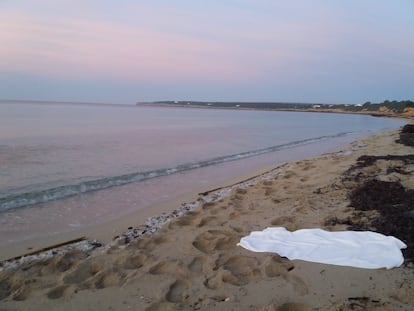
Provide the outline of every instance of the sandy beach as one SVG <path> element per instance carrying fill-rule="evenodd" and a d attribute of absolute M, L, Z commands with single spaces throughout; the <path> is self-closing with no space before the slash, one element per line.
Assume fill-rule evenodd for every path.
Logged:
<path fill-rule="evenodd" d="M 157 215 L 157 211 L 165 213 L 146 224 L 135 222 L 144 216 L 129 219 L 129 229 L 124 232 L 116 232 L 117 237 L 107 244 L 80 242 L 80 249 L 70 245 L 64 251 L 50 250 L 51 257 L 39 255 L 14 262 L 2 262 L 0 269 L 0 310 L 246 310 L 265 311 L 310 310 L 327 310 L 331 311 L 364 310 L 380 311 L 393 310 L 414 310 L 414 300 L 413 229 L 412 195 L 414 191 L 414 170 L 413 147 L 409 145 L 412 133 L 401 134 L 399 130 L 374 135 L 343 147 L 339 150 L 316 158 L 286 163 L 253 178 L 197 196 L 182 198 L 182 202 L 169 202 L 147 217 Z M 405 262 L 401 267 L 390 269 L 364 269 L 291 260 L 272 253 L 255 253 L 237 246 L 240 239 L 251 232 L 276 226 L 294 230 L 306 228 L 320 228 L 332 231 L 352 229 L 376 231 L 402 239 L 409 246 L 404 252 Z M 111 228 L 106 227 L 106 236 L 115 234 Z M 11 250 L 5 257 L 12 257 L 16 250 Z"/>

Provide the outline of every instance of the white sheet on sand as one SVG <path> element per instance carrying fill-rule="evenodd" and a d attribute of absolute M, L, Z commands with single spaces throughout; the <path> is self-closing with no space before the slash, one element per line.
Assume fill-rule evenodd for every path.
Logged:
<path fill-rule="evenodd" d="M 392 236 L 386 236 L 378 233 L 367 231 L 350 231 L 330 232 L 320 229 L 303 229 L 291 232 L 282 227 L 272 227 L 261 231 L 251 232 L 249 236 L 243 237 L 238 245 L 255 252 L 273 252 L 290 259 L 298 259 L 307 261 L 320 263 L 371 269 L 382 268 L 391 268 L 400 266 L 404 260 L 401 249 L 407 247 L 403 242 Z"/>

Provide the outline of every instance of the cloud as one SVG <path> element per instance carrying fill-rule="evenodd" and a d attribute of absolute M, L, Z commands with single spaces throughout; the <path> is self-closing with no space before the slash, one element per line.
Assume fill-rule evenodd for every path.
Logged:
<path fill-rule="evenodd" d="M 173 4 L 160 0 L 149 2 L 124 1 L 117 3 L 109 1 L 89 1 L 15 0 L 0 9 L 0 73 L 8 72 L 17 77 L 38 77 L 66 82 L 81 81 L 95 85 L 127 84 L 134 88 L 138 85 L 155 92 L 155 86 L 172 91 L 202 93 L 232 91 L 235 99 L 241 93 L 245 97 L 262 96 L 263 90 L 270 94 L 281 94 L 287 89 L 295 97 L 299 90 L 305 94 L 325 94 L 327 88 L 342 89 L 342 85 L 348 85 L 348 90 L 400 85 L 413 79 L 414 56 L 413 23 L 399 6 L 386 1 L 349 1 L 345 2 L 316 0 L 311 2 L 296 0 L 287 2 L 266 0 L 239 0 L 198 2 L 179 0 Z M 414 6 L 407 1 L 405 7 Z"/>
<path fill-rule="evenodd" d="M 205 11 L 218 13 L 209 14 L 193 8 L 161 6 L 156 13 L 150 14 L 151 8 L 146 6 L 132 6 L 128 8 L 134 13 L 125 17 L 126 21 L 98 19 L 99 13 L 92 14 L 90 8 L 86 10 L 92 17 L 74 16 L 72 7 L 70 17 L 62 17 L 41 13 L 33 14 L 24 10 L 1 10 L 0 15 L 0 40 L 6 48 L 0 51 L 0 69 L 15 72 L 24 72 L 46 76 L 95 78 L 144 79 L 152 81 L 188 81 L 257 83 L 271 77 L 296 74 L 313 63 L 315 58 L 319 58 L 322 50 L 326 52 L 337 38 L 333 36 L 333 31 L 318 19 L 305 23 L 283 18 L 276 18 L 269 12 L 258 18 L 263 12 L 263 6 L 256 6 L 256 11 L 251 12 L 252 4 L 245 1 L 245 7 L 239 8 L 230 6 L 205 6 Z M 326 12 L 322 11 L 314 13 L 324 17 Z M 136 21 L 130 21 L 137 11 Z M 76 2 L 78 9 L 82 5 Z M 280 10 L 285 8 L 278 6 Z"/>
<path fill-rule="evenodd" d="M 234 64 L 231 60 L 232 56 L 231 49 L 228 45 L 207 40 L 202 40 L 189 36 L 171 33 L 164 33 L 148 28 L 81 19 L 60 19 L 44 20 L 19 12 L 0 12 L 0 41 L 5 48 L 0 51 L 0 65 L 3 70 L 37 73 L 48 75 L 57 75 L 101 77 L 108 74 L 114 77 L 158 79 L 180 79 L 201 76 L 207 79 L 219 79 L 233 77 L 237 77 L 239 70 L 239 64 Z"/>

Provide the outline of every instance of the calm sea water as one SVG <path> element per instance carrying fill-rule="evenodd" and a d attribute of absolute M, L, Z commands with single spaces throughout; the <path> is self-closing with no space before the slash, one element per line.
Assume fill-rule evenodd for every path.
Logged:
<path fill-rule="evenodd" d="M 266 165 L 276 164 L 291 159 L 315 155 L 369 133 L 400 127 L 403 123 L 397 120 L 358 115 L 257 111 L 167 108 L 105 105 L 69 104 L 9 103 L 2 102 L 0 108 L 0 244 L 30 237 L 70 230 L 111 219 L 161 200 L 167 200 L 181 193 L 204 187 L 239 176 Z"/>

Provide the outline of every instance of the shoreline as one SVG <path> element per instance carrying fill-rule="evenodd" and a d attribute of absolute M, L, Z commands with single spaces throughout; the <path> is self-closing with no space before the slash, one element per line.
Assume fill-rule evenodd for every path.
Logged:
<path fill-rule="evenodd" d="M 190 202 L 196 201 L 201 198 L 200 194 L 213 191 L 212 189 L 225 187 L 243 182 L 248 179 L 255 178 L 277 168 L 281 165 L 285 165 L 289 161 L 317 157 L 321 153 L 311 145 L 297 146 L 293 152 L 289 149 L 278 151 L 277 163 L 270 154 L 266 154 L 258 156 L 253 159 L 249 158 L 241 161 L 249 161 L 248 168 L 245 169 L 246 164 L 238 164 L 239 161 L 225 163 L 218 171 L 228 173 L 225 177 L 207 184 L 198 185 L 190 190 L 186 190 L 167 199 L 161 199 L 142 208 L 127 212 L 115 218 L 111 218 L 99 223 L 92 224 L 73 230 L 56 233 L 49 235 L 35 237 L 18 241 L 5 243 L 0 245 L 0 262 L 25 255 L 54 245 L 64 243 L 71 240 L 85 237 L 89 240 L 107 244 L 113 241 L 113 237 L 121 235 L 127 231 L 129 227 L 138 226 L 143 226 L 149 218 L 159 216 L 163 214 L 171 212 Z M 321 147 L 326 152 L 340 148 L 350 148 L 351 141 L 339 144 L 322 143 Z M 186 172 L 179 178 L 189 178 L 190 181 L 201 176 L 210 170 L 208 166 L 197 170 L 197 173 L 189 172 L 193 177 L 186 176 Z M 250 165 L 263 157 L 267 158 L 265 161 L 259 160 L 258 164 Z M 176 178 L 172 175 L 165 178 Z M 100 191 L 92 195 L 98 196 Z M 234 169 L 238 172 L 233 174 Z M 164 186 L 169 184 L 169 180 Z M 234 176 L 229 177 L 229 174 Z M 24 217 L 24 214 L 19 216 Z"/>
<path fill-rule="evenodd" d="M 105 247 L 98 247 L 94 250 L 80 251 L 70 249 L 66 254 L 58 254 L 0 272 L 0 281 L 6 284 L 0 291 L 0 299 L 6 308 L 48 308 L 52 310 L 65 310 L 69 308 L 88 308 L 94 310 L 111 307 L 117 310 L 137 309 L 142 310 L 256 310 L 310 310 L 315 307 L 323 310 L 342 311 L 353 310 L 356 305 L 372 310 L 413 310 L 414 300 L 410 294 L 414 288 L 414 269 L 412 264 L 389 270 L 370 270 L 311 263 L 295 260 L 291 261 L 274 254 L 250 252 L 235 246 L 239 239 L 250 232 L 270 226 L 283 226 L 290 230 L 321 227 L 333 231 L 346 229 L 353 222 L 362 221 L 369 227 L 369 220 L 375 216 L 375 212 L 357 212 L 349 204 L 349 192 L 360 184 L 352 175 L 371 174 L 381 180 L 394 180 L 398 177 L 406 188 L 414 189 L 410 174 L 402 172 L 401 160 L 388 163 L 384 160 L 366 168 L 357 168 L 357 174 L 351 170 L 360 156 L 393 154 L 397 156 L 412 154 L 412 147 L 395 143 L 400 131 L 395 130 L 375 134 L 316 157 L 289 162 L 259 174 L 251 180 L 227 184 L 228 189 L 216 189 L 177 200 L 179 204 L 188 199 L 200 200 L 198 207 L 170 219 L 155 233 L 132 238 L 126 233 Z M 401 172 L 386 173 L 396 165 Z M 25 283 L 28 278 L 37 281 Z M 212 195 L 212 200 L 204 199 Z"/>
<path fill-rule="evenodd" d="M 170 199 L 153 204 L 141 209 L 134 211 L 115 219 L 70 231 L 47 236 L 43 236 L 7 244 L 1 246 L 2 251 L 0 255 L 0 264 L 12 260 L 26 257 L 30 254 L 35 253 L 41 253 L 44 248 L 48 249 L 61 244 L 67 245 L 73 240 L 82 239 L 86 241 L 97 242 L 105 245 L 109 245 L 116 240 L 116 237 L 127 236 L 130 231 L 128 228 L 135 227 L 144 227 L 147 222 L 152 219 L 175 213 L 184 206 L 196 204 L 200 205 L 207 196 L 223 189 L 232 189 L 244 184 L 251 180 L 259 180 L 294 161 L 309 160 L 314 160 L 327 155 L 351 153 L 359 148 L 360 142 L 365 139 L 369 139 L 373 136 L 385 133 L 382 132 L 360 138 L 355 141 L 335 147 L 328 152 L 315 156 L 301 158 L 291 161 L 283 161 L 273 165 L 269 165 L 255 169 L 246 174 L 238 176 L 228 179 L 223 182 L 214 183 L 206 187 L 201 187 L 193 191 L 185 193 Z"/>
<path fill-rule="evenodd" d="M 152 219 L 156 219 L 169 214 L 175 214 L 184 206 L 193 204 L 197 202 L 203 202 L 203 197 L 217 190 L 235 187 L 252 179 L 259 179 L 265 175 L 271 174 L 272 171 L 276 171 L 281 167 L 286 166 L 289 162 L 317 158 L 327 154 L 338 152 L 343 152 L 342 149 L 350 150 L 358 145 L 358 140 L 369 137 L 363 137 L 355 141 L 346 143 L 332 148 L 328 148 L 327 153 L 308 156 L 302 156 L 301 153 L 292 160 L 281 161 L 274 164 L 261 165 L 259 167 L 212 184 L 206 186 L 202 186 L 169 199 L 161 201 L 157 203 L 153 203 L 141 209 L 133 211 L 111 220 L 70 231 L 63 232 L 51 235 L 37 237 L 20 241 L 5 244 L 0 246 L 0 264 L 11 260 L 26 257 L 30 254 L 35 253 L 39 253 L 46 248 L 48 249 L 55 245 L 64 244 L 71 244 L 67 242 L 83 238 L 86 241 L 96 242 L 105 245 L 109 245 L 119 236 L 131 235 L 129 228 L 134 227 L 145 228 L 148 221 Z"/>
<path fill-rule="evenodd" d="M 152 220 L 160 218 L 164 218 L 169 215 L 167 220 L 181 216 L 186 212 L 186 206 L 199 205 L 203 203 L 211 195 L 215 196 L 215 192 L 225 189 L 230 189 L 249 182 L 252 180 L 258 180 L 271 173 L 288 164 L 288 162 L 282 162 L 275 165 L 269 165 L 255 169 L 249 173 L 228 179 L 225 181 L 212 184 L 206 187 L 200 187 L 194 191 L 188 192 L 158 203 L 152 204 L 146 207 L 126 214 L 118 218 L 107 221 L 103 223 L 93 225 L 68 232 L 64 232 L 50 236 L 43 236 L 7 244 L 0 246 L 2 250 L 0 257 L 0 264 L 30 256 L 34 253 L 39 254 L 44 249 L 55 248 L 52 246 L 63 244 L 63 245 L 72 244 L 71 241 L 80 239 L 94 243 L 96 242 L 105 245 L 109 245 L 115 241 L 119 237 L 130 235 L 130 230 L 127 228 L 145 228 L 147 223 Z M 153 224 L 155 227 L 160 228 L 161 220 L 159 224 Z"/>

